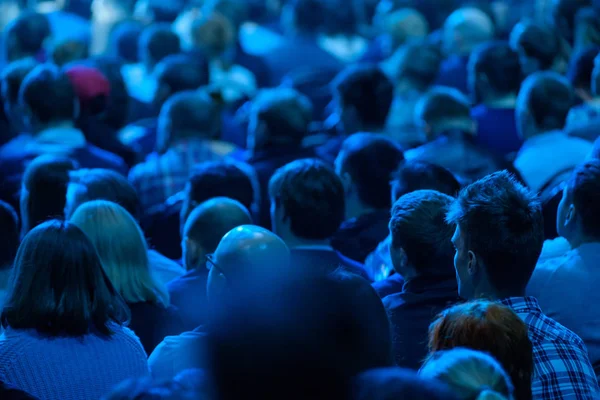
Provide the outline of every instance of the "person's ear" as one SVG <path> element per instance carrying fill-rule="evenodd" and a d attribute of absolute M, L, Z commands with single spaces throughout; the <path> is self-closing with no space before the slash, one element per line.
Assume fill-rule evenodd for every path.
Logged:
<path fill-rule="evenodd" d="M 188 236 L 185 236 L 183 239 L 186 250 L 186 257 L 185 264 L 188 270 L 198 267 L 201 261 L 201 246 L 195 241 Z"/>
<path fill-rule="evenodd" d="M 479 267 L 477 258 L 474 252 L 469 250 L 468 253 L 468 263 L 467 270 L 469 274 L 469 276 L 473 277 L 474 276 L 478 273 Z"/>
<path fill-rule="evenodd" d="M 574 205 L 572 204 L 570 204 L 565 217 L 565 226 L 571 223 L 576 219 L 577 215 L 577 211 Z"/>
<path fill-rule="evenodd" d="M 341 180 L 344 188 L 344 193 L 347 195 L 351 193 L 352 192 L 353 184 L 352 178 L 348 172 L 343 172 L 340 177 Z"/>

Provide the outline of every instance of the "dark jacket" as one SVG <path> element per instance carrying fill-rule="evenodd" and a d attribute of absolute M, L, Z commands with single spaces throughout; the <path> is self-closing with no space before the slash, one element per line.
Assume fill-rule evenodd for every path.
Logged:
<path fill-rule="evenodd" d="M 404 280 L 402 276 L 398 273 L 394 273 L 386 279 L 379 281 L 373 283 L 372 286 L 375 290 L 381 299 L 383 299 L 388 296 L 394 294 L 402 292 L 404 284 Z"/>
<path fill-rule="evenodd" d="M 416 278 L 406 282 L 401 293 L 393 294 L 386 297 L 383 302 L 389 316 L 393 331 L 393 348 L 395 360 L 398 366 L 418 370 L 427 354 L 428 330 L 431 323 L 440 312 L 459 301 L 457 283 L 455 276 L 444 279 L 436 279 Z"/>
<path fill-rule="evenodd" d="M 467 77 L 468 73 L 467 69 L 468 61 L 468 57 L 455 56 L 451 56 L 443 61 L 440 67 L 438 77 L 436 81 L 436 85 L 455 88 L 465 94 L 468 94 L 468 88 Z"/>
<path fill-rule="evenodd" d="M 309 273 L 314 272 L 318 274 L 324 273 L 325 274 L 330 273 L 340 268 L 348 272 L 362 277 L 368 279 L 367 275 L 361 265 L 344 257 L 332 249 L 328 249 L 325 247 L 308 247 L 291 248 L 290 252 L 293 269 L 297 271 L 305 271 Z"/>
<path fill-rule="evenodd" d="M 176 261 L 182 257 L 180 227 L 180 213 L 183 202 L 183 193 L 181 192 L 170 198 L 165 202 L 159 206 L 154 207 L 146 211 L 141 224 L 142 228 L 152 247 L 165 256 Z"/>
<path fill-rule="evenodd" d="M 190 271 L 181 277 L 170 282 L 167 287 L 170 295 L 171 304 L 177 308 L 181 317 L 185 331 L 192 330 L 206 323 L 207 305 L 207 298 L 206 291 L 208 272 L 205 268 L 200 267 Z"/>
<path fill-rule="evenodd" d="M 128 303 L 131 313 L 131 319 L 129 327 L 139 338 L 145 350 L 147 355 L 150 355 L 156 346 L 161 343 L 166 336 L 178 335 L 184 331 L 182 322 L 176 309 L 171 306 L 165 308 L 159 305 L 146 302 Z"/>
<path fill-rule="evenodd" d="M 345 221 L 341 226 L 336 234 L 332 237 L 331 242 L 332 247 L 350 259 L 363 263 L 369 254 L 373 252 L 382 241 L 388 236 L 389 232 L 388 226 L 391 213 L 387 210 L 380 210 L 355 218 Z"/>
<path fill-rule="evenodd" d="M 36 400 L 37 398 L 13 387 L 7 384 L 0 382 L 0 398 L 4 400 Z"/>

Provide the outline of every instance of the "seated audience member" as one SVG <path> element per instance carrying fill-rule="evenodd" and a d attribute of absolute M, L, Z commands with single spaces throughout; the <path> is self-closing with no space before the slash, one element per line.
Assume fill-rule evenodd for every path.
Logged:
<path fill-rule="evenodd" d="M 27 58 L 34 59 L 38 61 L 45 61 L 44 47 L 44 43 L 52 34 L 49 22 L 45 15 L 33 12 L 25 11 L 5 27 L 3 34 L 3 55 L 2 59 L 7 62 L 12 62 L 18 60 Z"/>
<path fill-rule="evenodd" d="M 331 246 L 330 239 L 337 231 L 344 219 L 345 211 L 345 200 L 343 183 L 333 170 L 322 162 L 314 159 L 303 159 L 292 162 L 277 170 L 273 175 L 269 183 L 269 197 L 271 204 L 272 231 L 283 239 L 290 249 L 294 268 L 316 274 L 327 273 L 341 267 L 360 276 L 367 277 L 361 264 L 343 256 Z"/>
<path fill-rule="evenodd" d="M 451 172 L 444 168 L 436 165 L 418 161 L 405 161 L 393 175 L 391 180 L 392 194 L 392 204 L 404 195 L 417 190 L 433 190 L 454 197 L 460 191 L 460 185 Z M 404 281 L 401 275 L 395 273 L 390 256 L 391 235 L 388 235 L 385 240 L 380 243 L 375 251 L 368 256 L 365 262 L 365 269 L 370 278 L 374 281 L 373 286 L 382 299 L 389 294 L 401 292 Z"/>
<path fill-rule="evenodd" d="M 22 134 L 5 145 L 0 151 L 0 179 L 3 183 L 0 193 L 0 198 L 14 204 L 20 188 L 25 165 L 40 154 L 59 154 L 71 158 L 84 168 L 104 168 L 113 169 L 124 174 L 128 171 L 122 159 L 112 154 L 87 143 L 84 134 L 74 126 L 77 115 L 76 98 L 73 87 L 66 74 L 49 65 L 42 65 L 33 70 L 24 80 L 20 90 L 19 101 L 21 112 L 28 116 L 28 131 L 31 135 Z"/>
<path fill-rule="evenodd" d="M 70 174 L 70 182 L 67 193 L 67 199 L 65 209 L 65 217 L 69 220 L 80 205 L 93 200 L 106 200 L 117 204 L 124 208 L 138 222 L 142 217 L 142 211 L 138 195 L 126 178 L 110 170 L 92 169 L 75 171 Z M 176 262 L 172 261 L 153 249 L 149 249 L 148 254 L 152 274 L 157 281 L 165 285 L 172 280 L 181 276 L 186 272 Z"/>
<path fill-rule="evenodd" d="M 574 35 L 574 41 L 573 46 L 574 52 L 591 46 L 596 46 L 600 45 L 600 21 L 598 17 L 599 16 L 600 8 L 594 9 L 594 7 L 586 7 L 578 10 L 575 16 Z"/>
<path fill-rule="evenodd" d="M 296 159 L 314 156 L 313 150 L 302 148 L 302 141 L 307 134 L 312 118 L 312 105 L 306 97 L 291 89 L 268 89 L 263 91 L 253 100 L 250 113 L 250 123 L 248 129 L 248 146 L 250 154 L 246 161 L 255 169 L 260 187 L 260 196 L 259 225 L 265 227 L 271 227 L 269 212 L 268 183 L 275 170 Z"/>
<path fill-rule="evenodd" d="M 97 252 L 105 272 L 117 291 L 121 295 L 131 311 L 131 319 L 129 327 L 136 333 L 148 355 L 167 335 L 180 333 L 183 329 L 181 320 L 173 307 L 169 307 L 169 296 L 165 286 L 154 280 L 151 273 L 146 242 L 142 232 L 132 216 L 122 206 L 103 200 L 95 200 L 81 205 L 70 218 L 71 222 L 77 226 L 89 237 Z"/>
<path fill-rule="evenodd" d="M 198 205 L 191 213 L 187 219 L 183 229 L 182 236 L 183 264 L 188 272 L 181 277 L 169 283 L 168 289 L 172 304 L 178 309 L 186 330 L 192 330 L 206 322 L 207 301 L 206 296 L 206 285 L 208 274 L 206 267 L 206 256 L 214 253 L 220 241 L 226 233 L 239 226 L 252 224 L 252 220 L 249 211 L 237 201 L 223 197 L 217 197 Z"/>
<path fill-rule="evenodd" d="M 176 94 L 166 102 L 161 111 L 156 147 L 158 154 L 133 168 L 129 175 L 129 180 L 137 190 L 143 208 L 149 210 L 153 207 L 161 204 L 171 196 L 184 189 L 193 165 L 205 161 L 212 161 L 222 159 L 235 149 L 232 145 L 216 140 L 219 130 L 219 117 L 218 106 L 208 95 L 192 92 L 184 92 Z"/>
<path fill-rule="evenodd" d="M 188 55 L 170 55 L 163 60 L 154 68 L 154 75 L 156 82 L 150 103 L 150 115 L 146 118 L 135 122 L 123 128 L 119 134 L 121 141 L 131 146 L 143 155 L 147 155 L 156 150 L 158 123 L 158 115 L 169 98 L 178 93 L 195 90 L 208 84 L 209 80 L 208 65 L 203 61 Z"/>
<path fill-rule="evenodd" d="M 426 379 L 417 375 L 414 371 L 393 367 L 395 368 L 386 368 L 374 369 L 363 373 L 356 378 L 354 385 L 354 393 L 352 399 L 357 400 L 385 400 L 400 399 L 423 400 L 454 400 L 456 398 L 444 384 L 431 379 Z"/>
<path fill-rule="evenodd" d="M 77 169 L 76 163 L 67 157 L 55 155 L 37 157 L 28 165 L 24 172 L 20 196 L 21 231 L 23 236 L 30 230 L 41 223 L 51 219 L 63 219 L 69 180 L 69 173 Z"/>
<path fill-rule="evenodd" d="M 490 17 L 486 13 L 479 9 L 474 7 L 457 8 L 446 20 L 442 29 L 442 50 L 448 56 L 441 64 L 438 78 L 436 82 L 437 85 L 445 86 L 455 88 L 464 94 L 468 93 L 467 74 L 467 67 L 470 53 L 479 45 L 493 39 L 494 35 L 494 24 Z"/>
<path fill-rule="evenodd" d="M 27 75 L 37 66 L 37 61 L 30 59 L 22 59 L 9 64 L 3 69 L 1 74 L 2 96 L 4 111 L 10 125 L 9 132 L 4 132 L 0 133 L 1 143 L 4 144 L 19 134 L 26 131 L 26 126 L 24 116 L 19 107 L 19 92 L 22 84 Z"/>
<path fill-rule="evenodd" d="M 438 313 L 459 300 L 458 296 L 455 271 L 453 265 L 453 249 L 450 241 L 454 228 L 445 222 L 445 215 L 447 208 L 453 201 L 452 197 L 430 190 L 419 190 L 402 196 L 394 205 L 389 226 L 391 237 L 390 254 L 395 270 L 404 280 L 402 291 L 388 296 L 383 300 L 393 329 L 393 343 L 396 366 L 418 369 L 427 352 L 427 330 L 432 319 Z"/>
<path fill-rule="evenodd" d="M 0 345 L 0 380 L 42 399 L 99 398 L 110 391 L 112 387 L 125 379 L 148 376 L 148 367 L 145 352 L 137 337 L 123 325 L 130 315 L 127 307 L 107 277 L 92 243 L 81 230 L 71 223 L 48 221 L 30 231 L 23 240 L 15 259 L 14 286 L 8 296 L 1 318 L 4 331 Z"/>
<path fill-rule="evenodd" d="M 568 241 L 572 250 L 561 256 L 537 264 L 527 290 L 528 294 L 537 298 L 545 313 L 570 329 L 582 338 L 587 347 L 592 364 L 596 370 L 596 374 L 600 376 L 600 333 L 597 328 L 598 318 L 595 307 L 581 307 L 586 304 L 595 304 L 595 299 L 598 295 L 596 282 L 600 282 L 596 267 L 600 254 L 600 205 L 597 201 L 600 197 L 600 160 L 595 159 L 586 162 L 576 168 L 571 178 L 567 181 L 559 207 L 556 220 L 558 234 Z"/>
<path fill-rule="evenodd" d="M 334 138 L 317 149 L 318 156 L 332 165 L 340 150 L 345 137 L 358 132 L 385 133 L 387 120 L 394 96 L 394 85 L 378 66 L 363 65 L 349 67 L 337 75 L 332 84 L 337 111 L 337 126 L 340 136 Z"/>
<path fill-rule="evenodd" d="M 289 266 L 290 259 L 289 250 L 283 241 L 273 233 L 257 226 L 245 225 L 236 228 L 227 233 L 221 240 L 214 253 L 205 256 L 205 266 L 208 270 L 207 287 L 208 304 L 212 307 L 220 307 L 220 302 L 228 297 L 232 297 L 246 285 L 250 286 L 252 282 L 262 282 L 268 285 L 277 282 L 279 276 L 291 273 Z M 205 326 L 199 326 L 194 330 L 177 336 L 167 337 L 148 358 L 152 376 L 158 381 L 172 379 L 181 371 L 191 368 L 206 368 L 206 339 L 207 331 Z"/>
<path fill-rule="evenodd" d="M 471 114 L 477 126 L 476 143 L 503 157 L 519 150 L 523 141 L 518 132 L 515 117 L 516 101 L 521 82 L 521 71 L 518 56 L 506 42 L 492 42 L 477 47 L 471 55 L 468 66 L 469 78 L 469 90 L 472 98 L 477 105 L 473 108 Z"/>
<path fill-rule="evenodd" d="M 10 276 L 13 269 L 13 265 L 19 244 L 20 240 L 19 227 L 19 220 L 17 215 L 13 208 L 7 203 L 0 201 L 0 228 L 3 233 L 3 238 L 0 244 L 0 308 L 4 307 L 5 300 L 10 290 Z"/>
<path fill-rule="evenodd" d="M 69 63 L 86 59 L 89 55 L 88 44 L 82 40 L 68 38 L 54 43 L 50 52 L 50 58 L 55 65 L 62 67 Z"/>
<path fill-rule="evenodd" d="M 553 27 L 561 36 L 564 40 L 571 44 L 574 42 L 576 17 L 579 10 L 591 5 L 593 0 L 556 0 L 551 3 L 551 8 L 550 8 Z"/>
<path fill-rule="evenodd" d="M 447 351 L 442 351 L 433 355 L 419 373 L 421 377 L 440 381 L 448 385 L 460 400 L 469 400 L 473 399 L 480 400 L 513 400 L 513 386 L 509 377 L 498 362 L 492 357 L 484 353 L 472 350 L 461 348 Z"/>
<path fill-rule="evenodd" d="M 415 112 L 415 118 L 418 125 L 424 130 L 429 142 L 417 148 L 405 152 L 406 159 L 429 162 L 448 169 L 456 175 L 459 180 L 470 182 L 502 168 L 502 163 L 490 152 L 478 146 L 476 142 L 476 124 L 471 114 L 469 100 L 457 90 L 448 88 L 434 88 L 418 102 Z"/>
<path fill-rule="evenodd" d="M 567 69 L 567 57 L 565 54 L 564 46 L 558 34 L 548 26 L 540 25 L 532 22 L 522 21 L 514 27 L 510 38 L 511 46 L 518 54 L 523 74 L 527 76 L 539 71 L 554 71 L 558 73 L 565 73 Z"/>
<path fill-rule="evenodd" d="M 339 70 L 343 69 L 343 64 L 332 55 L 318 46 L 317 41 L 317 34 L 324 25 L 325 7 L 319 0 L 293 0 L 285 4 L 281 22 L 284 32 L 284 36 L 279 44 L 262 56 L 270 71 L 271 79 L 271 86 L 278 86 L 284 77 L 300 67 L 315 70 Z"/>
<path fill-rule="evenodd" d="M 533 361 L 532 344 L 528 337 L 528 329 L 524 322 L 509 308 L 501 304 L 483 300 L 479 300 L 452 307 L 442 312 L 431 325 L 429 329 L 429 349 L 431 353 L 431 357 L 435 358 L 438 352 L 462 347 L 487 353 L 496 359 L 510 377 L 514 388 L 514 400 L 532 400 L 531 382 L 534 367 Z"/>
<path fill-rule="evenodd" d="M 543 225 L 541 205 L 538 199 L 505 171 L 489 175 L 463 189 L 447 215 L 448 222 L 457 224 L 452 241 L 456 249 L 455 264 L 460 296 L 466 299 L 475 299 L 483 297 L 499 300 L 510 308 L 526 323 L 533 347 L 534 369 L 532 380 L 532 393 L 534 398 L 561 399 L 571 397 L 594 398 L 599 392 L 596 376 L 589 360 L 587 350 L 582 340 L 575 334 L 544 314 L 535 298 L 525 296 L 526 287 L 533 272 L 543 244 Z"/>
<path fill-rule="evenodd" d="M 216 398 L 235 399 L 243 397 L 269 399 L 351 399 L 351 385 L 355 376 L 370 369 L 390 367 L 393 363 L 391 356 L 391 337 L 389 323 L 380 300 L 365 279 L 338 271 L 334 274 L 308 279 L 285 280 L 269 285 L 244 285 L 245 289 L 234 296 L 222 300 L 209 326 L 208 345 L 208 369 L 213 377 Z"/>
<path fill-rule="evenodd" d="M 583 104 L 573 107 L 568 114 L 566 125 L 569 128 L 585 125 L 591 120 L 600 118 L 600 52 L 598 47 L 593 47 L 585 50 L 576 57 L 572 62 L 572 67 L 568 76 L 575 90 L 577 96 L 583 100 Z"/>
<path fill-rule="evenodd" d="M 584 161 L 592 149 L 592 144 L 582 139 L 568 136 L 563 131 L 568 113 L 574 101 L 573 90 L 565 79 L 554 73 L 545 72 L 532 74 L 525 80 L 519 93 L 516 117 L 519 131 L 525 141 L 515 160 L 514 165 L 529 188 L 535 192 L 540 192 L 572 170 L 575 166 Z"/>
<path fill-rule="evenodd" d="M 331 244 L 334 249 L 347 257 L 363 264 L 366 258 L 388 234 L 389 210 L 391 206 L 390 183 L 393 172 L 397 170 L 404 158 L 402 150 L 396 143 L 389 139 L 380 135 L 370 134 L 354 134 L 345 140 L 335 162 L 336 173 L 341 179 L 344 186 L 345 200 L 345 220 L 331 239 Z"/>
<path fill-rule="evenodd" d="M 408 43 L 402 46 L 393 57 L 395 58 L 392 71 L 390 71 L 395 87 L 393 100 L 386 124 L 387 135 L 398 142 L 403 148 L 412 148 L 424 143 L 426 139 L 414 123 L 414 109 L 421 96 L 425 95 L 433 84 L 438 74 L 441 58 L 439 50 L 423 41 Z"/>

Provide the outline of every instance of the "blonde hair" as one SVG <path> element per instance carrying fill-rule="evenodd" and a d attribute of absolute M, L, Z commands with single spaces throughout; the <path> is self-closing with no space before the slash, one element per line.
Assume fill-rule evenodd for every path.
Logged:
<path fill-rule="evenodd" d="M 420 370 L 419 374 L 424 377 L 444 381 L 460 399 L 471 400 L 513 400 L 513 387 L 509 377 L 496 360 L 487 354 L 475 350 L 460 348 L 456 348 L 448 351 L 441 351 L 434 353 Z"/>
<path fill-rule="evenodd" d="M 127 303 L 149 302 L 162 305 L 166 307 L 169 305 L 169 295 L 165 288 L 152 277 L 149 264 L 147 244 L 141 228 L 130 214 L 122 207 L 112 202 L 101 200 L 96 200 L 82 204 L 71 217 L 71 222 L 80 228 L 91 240 L 100 258 L 103 268 L 116 289 Z"/>

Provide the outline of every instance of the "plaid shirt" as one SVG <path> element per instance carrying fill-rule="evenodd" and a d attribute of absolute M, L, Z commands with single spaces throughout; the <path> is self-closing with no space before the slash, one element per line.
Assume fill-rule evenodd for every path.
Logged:
<path fill-rule="evenodd" d="M 532 379 L 532 390 L 533 398 L 546 400 L 555 399 L 596 399 L 600 393 L 596 376 L 589 360 L 587 350 L 582 340 L 575 334 L 544 314 L 535 298 L 531 297 L 514 297 L 502 300 L 502 303 L 508 306 L 527 324 L 529 331 L 529 337 L 533 345 L 534 373 Z"/>

